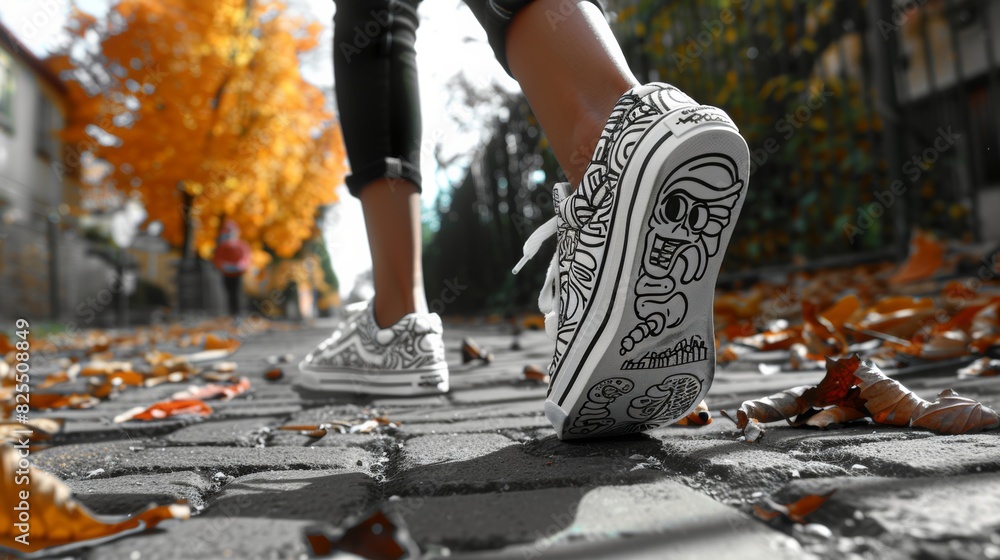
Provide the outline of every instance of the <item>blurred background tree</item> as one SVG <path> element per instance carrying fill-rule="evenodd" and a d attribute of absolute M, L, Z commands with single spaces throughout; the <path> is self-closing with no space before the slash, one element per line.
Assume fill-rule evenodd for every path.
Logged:
<path fill-rule="evenodd" d="M 241 234 L 254 248 L 256 266 L 265 265 L 273 255 L 288 259 L 299 253 L 304 242 L 318 237 L 315 218 L 320 207 L 335 202 L 335 188 L 344 180 L 345 159 L 339 127 L 325 105 L 324 93 L 301 78 L 298 61 L 300 54 L 315 47 L 320 25 L 289 14 L 282 3 L 250 0 L 120 0 L 102 20 L 77 10 L 70 19 L 73 41 L 49 63 L 68 80 L 73 100 L 63 136 L 68 145 L 83 146 L 96 160 L 106 162 L 104 183 L 141 198 L 151 219 L 163 222 L 163 237 L 174 247 L 191 245 L 203 259 L 211 256 L 220 225 L 228 216 L 240 224 Z"/>

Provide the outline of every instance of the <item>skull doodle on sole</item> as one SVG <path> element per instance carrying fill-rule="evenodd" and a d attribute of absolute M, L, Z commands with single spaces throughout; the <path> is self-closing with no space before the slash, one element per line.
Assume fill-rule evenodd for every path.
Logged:
<path fill-rule="evenodd" d="M 728 225 L 744 184 L 744 179 L 739 177 L 736 164 L 728 155 L 711 153 L 693 158 L 679 166 L 666 178 L 658 193 L 649 220 L 638 278 L 634 287 L 635 299 L 634 311 L 639 320 L 631 331 L 621 341 L 620 355 L 624 355 L 639 346 L 642 341 L 660 335 L 666 329 L 678 326 L 687 314 L 688 296 L 684 287 L 703 278 L 707 272 L 710 259 L 719 253 L 722 234 Z"/>

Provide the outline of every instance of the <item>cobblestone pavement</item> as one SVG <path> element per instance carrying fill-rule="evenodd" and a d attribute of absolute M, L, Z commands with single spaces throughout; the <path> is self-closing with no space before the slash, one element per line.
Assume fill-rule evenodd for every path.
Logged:
<path fill-rule="evenodd" d="M 84 552 L 85 558 L 299 558 L 309 554 L 303 530 L 318 523 L 341 525 L 383 506 L 398 513 L 425 555 L 479 558 L 803 558 L 1000 557 L 1000 438 L 997 433 L 942 437 L 920 431 L 867 425 L 824 431 L 776 427 L 757 444 L 739 443 L 735 426 L 717 412 L 792 386 L 817 382 L 820 372 L 762 375 L 756 371 L 720 370 L 708 400 L 716 421 L 702 428 L 670 427 L 615 440 L 562 443 L 541 414 L 545 388 L 522 379 L 525 364 L 546 364 L 552 347 L 542 332 L 528 332 L 520 337 L 520 350 L 511 350 L 514 338 L 499 326 L 450 326 L 446 333 L 453 391 L 444 397 L 347 402 L 304 398 L 292 389 L 289 375 L 276 383 L 263 380 L 266 356 L 291 352 L 298 360 L 329 331 L 321 327 L 259 335 L 245 342 L 234 358 L 253 383 L 253 393 L 213 405 L 215 413 L 206 421 L 171 420 L 113 425 L 109 419 L 126 409 L 170 396 L 177 385 L 131 390 L 90 410 L 49 413 L 68 419 L 64 444 L 32 455 L 38 465 L 65 480 L 82 502 L 100 513 L 128 513 L 151 503 L 186 498 L 197 513 L 189 521 L 164 523 L 155 531 L 111 542 Z M 1000 405 L 999 378 L 958 381 L 953 369 L 909 374 L 904 383 L 926 398 L 950 386 L 993 407 Z M 832 498 L 802 525 L 755 519 L 751 505 L 769 497 L 782 503 L 835 489 Z M 400 426 L 380 434 L 328 434 L 319 441 L 276 426 L 369 417 L 382 414 Z M 470 336 L 496 356 L 492 365 L 460 365 L 461 337 Z"/>

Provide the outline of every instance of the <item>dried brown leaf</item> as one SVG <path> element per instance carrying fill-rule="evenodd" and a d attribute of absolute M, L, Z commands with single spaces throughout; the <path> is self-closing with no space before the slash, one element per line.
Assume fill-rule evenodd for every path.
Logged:
<path fill-rule="evenodd" d="M 962 397 L 949 388 L 940 393 L 937 399 L 920 410 L 912 420 L 911 426 L 929 429 L 944 434 L 960 434 L 1000 428 L 1000 416 L 993 410 L 972 399 Z"/>
<path fill-rule="evenodd" d="M 0 509 L 0 548 L 19 554 L 34 553 L 45 550 L 64 553 L 72 548 L 88 546 L 151 528 L 166 519 L 187 519 L 191 513 L 184 501 L 166 506 L 154 506 L 128 517 L 98 516 L 72 498 L 69 488 L 54 476 L 33 466 L 27 467 L 27 476 L 18 476 L 20 455 L 12 445 L 6 444 L 0 446 L 0 502 L 6 505 Z M 17 525 L 20 521 L 18 508 L 21 504 L 30 517 L 30 526 L 24 525 L 25 531 Z M 30 528 L 30 538 L 26 539 L 28 544 L 16 539 L 26 531 Z M 22 492 L 28 492 L 30 503 L 23 496 Z M 15 481 L 26 480 L 26 485 Z"/>
<path fill-rule="evenodd" d="M 807 386 L 801 386 L 786 390 L 762 399 L 743 402 L 737 411 L 737 426 L 741 431 L 745 428 L 751 419 L 764 423 L 790 419 L 811 409 L 811 404 L 802 398 L 804 392 L 811 388 Z"/>

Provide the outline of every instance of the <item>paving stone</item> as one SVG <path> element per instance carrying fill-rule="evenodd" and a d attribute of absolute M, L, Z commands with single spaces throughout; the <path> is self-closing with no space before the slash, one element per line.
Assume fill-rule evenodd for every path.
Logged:
<path fill-rule="evenodd" d="M 519 401 L 502 405 L 484 406 L 469 405 L 437 407 L 394 414 L 391 419 L 405 424 L 427 422 L 447 422 L 451 421 L 520 416 L 542 416 L 542 409 L 537 401 Z"/>
<path fill-rule="evenodd" d="M 206 471 L 210 473 L 220 472 L 234 476 L 265 470 L 286 469 L 343 469 L 349 471 L 368 472 L 375 464 L 380 470 L 382 463 L 369 452 L 356 448 L 271 447 L 267 448 L 246 448 L 215 446 L 145 447 L 130 451 L 128 441 L 97 444 L 75 444 L 48 449 L 33 455 L 38 466 L 64 479 L 81 477 L 97 468 L 104 468 L 104 476 L 169 472 L 185 470 Z"/>
<path fill-rule="evenodd" d="M 167 521 L 157 526 L 156 530 L 104 544 L 87 552 L 85 558 L 92 560 L 184 560 L 233 558 L 308 559 L 309 548 L 304 536 L 304 529 L 316 523 L 312 521 L 239 517 L 198 517 L 184 521 Z"/>
<path fill-rule="evenodd" d="M 479 550 L 497 548 L 516 543 L 532 542 L 547 535 L 543 532 L 564 512 L 578 502 L 585 492 L 578 488 L 549 488 L 536 490 L 437 497 L 414 496 L 389 500 L 388 505 L 403 517 L 412 536 L 424 550 L 430 545 L 444 546 L 454 551 Z"/>
<path fill-rule="evenodd" d="M 743 560 L 805 559 L 814 557 L 804 552 L 796 541 L 734 509 L 674 482 L 666 479 L 633 485 L 603 487 L 586 490 L 570 489 L 562 502 L 535 506 L 547 514 L 545 521 L 536 526 L 534 543 L 480 555 L 457 556 L 469 558 L 623 558 L 652 559 L 661 558 L 701 560 L 708 558 L 739 558 Z"/>
<path fill-rule="evenodd" d="M 321 521 L 338 525 L 354 515 L 374 508 L 376 498 L 380 495 L 378 486 L 370 476 L 362 473 L 331 470 L 287 470 L 283 471 L 265 471 L 239 477 L 227 483 L 211 501 L 203 516 L 208 517 L 256 517 L 270 519 L 297 519 Z"/>
<path fill-rule="evenodd" d="M 994 557 L 1000 549 L 996 535 L 1000 534 L 1000 473 L 941 477 L 896 478 L 876 477 L 848 479 L 818 479 L 793 481 L 774 496 L 777 501 L 790 502 L 808 494 L 833 493 L 825 504 L 809 516 L 809 522 L 829 527 L 835 536 L 835 548 L 842 553 L 881 558 L 937 558 L 976 559 Z M 824 544 L 806 542 L 806 546 L 811 548 Z"/>
<path fill-rule="evenodd" d="M 54 437 L 54 441 L 60 445 L 64 443 L 75 443 L 80 441 L 141 439 L 162 436 L 173 432 L 186 426 L 196 425 L 204 419 L 191 416 L 169 418 L 161 420 L 145 421 L 132 421 L 114 424 L 110 416 L 105 418 L 81 420 L 79 419 L 67 420 L 62 431 Z"/>
<path fill-rule="evenodd" d="M 519 416 L 517 417 L 505 417 L 453 422 L 403 424 L 398 431 L 404 434 L 437 434 L 490 432 L 495 433 L 500 430 L 509 429 L 521 430 L 545 427 L 551 425 L 544 416 Z"/>
<path fill-rule="evenodd" d="M 206 502 L 203 498 L 213 487 L 213 483 L 205 477 L 188 470 L 172 473 L 115 476 L 117 477 L 73 480 L 67 482 L 76 499 L 97 513 L 113 515 L 125 515 L 132 514 L 153 503 L 160 504 L 172 503 L 185 498 L 194 510 L 204 508 Z"/>
<path fill-rule="evenodd" d="M 213 418 L 257 417 L 266 416 L 286 416 L 301 411 L 303 407 L 299 401 L 291 401 L 283 402 L 277 399 L 257 400 L 236 399 L 229 401 L 212 401 L 208 404 L 213 407 Z"/>
<path fill-rule="evenodd" d="M 448 401 L 447 397 L 443 395 L 435 395 L 433 396 L 409 397 L 387 397 L 377 398 L 371 401 L 371 407 L 378 408 L 400 408 L 405 409 L 419 407 L 433 407 L 446 405 Z"/>
<path fill-rule="evenodd" d="M 703 475 L 709 480 L 722 481 L 723 484 L 708 484 L 705 489 L 720 498 L 729 498 L 743 496 L 756 491 L 767 491 L 775 489 L 793 478 L 803 477 L 808 478 L 846 476 L 851 475 L 845 468 L 816 460 L 801 459 L 751 443 L 740 442 L 727 439 L 670 439 L 663 441 L 665 456 L 663 460 L 664 467 L 678 472 Z"/>
<path fill-rule="evenodd" d="M 482 435 L 468 440 L 447 435 L 425 436 L 421 444 L 423 451 L 406 448 L 415 440 L 404 443 L 402 467 L 388 480 L 387 488 L 389 493 L 403 496 L 424 495 L 462 494 L 602 484 L 623 484 L 666 475 L 657 471 L 635 470 L 636 461 L 617 455 L 562 456 L 558 455 L 540 456 L 527 453 L 523 445 L 507 440 L 506 444 L 497 436 L 480 447 L 464 449 Z M 422 465 L 412 466 L 407 462 L 411 456 L 434 462 Z"/>
<path fill-rule="evenodd" d="M 510 402 L 522 400 L 529 400 L 538 402 L 539 410 L 543 408 L 547 387 L 536 384 L 512 385 L 453 391 L 449 394 L 452 402 L 462 404 L 484 404 Z"/>
<path fill-rule="evenodd" d="M 775 495 L 777 499 L 790 501 L 808 494 L 820 494 L 834 491 L 828 502 L 810 516 L 810 521 L 825 524 L 843 534 L 859 534 L 886 531 L 900 537 L 941 540 L 958 538 L 969 539 L 983 539 L 1000 532 L 1000 473 L 990 473 L 947 477 L 923 477 L 899 479 L 883 477 L 871 477 L 848 479 L 818 479 L 794 481 Z"/>
<path fill-rule="evenodd" d="M 951 436 L 935 435 L 931 437 L 918 436 L 905 439 L 900 438 L 886 441 L 856 443 L 847 438 L 843 439 L 842 445 L 832 446 L 812 452 L 805 452 L 802 456 L 817 461 L 824 461 L 849 467 L 857 463 L 868 467 L 874 474 L 897 476 L 943 476 L 1000 471 L 1000 436 L 996 433 Z"/>
<path fill-rule="evenodd" d="M 483 456 L 517 444 L 512 443 L 508 438 L 494 434 L 433 435 L 423 436 L 410 439 L 402 446 L 404 458 L 401 469 L 406 469 L 418 466 L 430 465 L 450 461 L 463 461 Z"/>
<path fill-rule="evenodd" d="M 260 417 L 262 418 L 214 421 L 210 419 L 196 425 L 183 428 L 168 435 L 164 440 L 172 444 L 213 445 L 256 446 L 266 440 L 270 428 L 280 424 L 280 419 L 273 417 Z"/>
<path fill-rule="evenodd" d="M 365 407 L 356 404 L 342 403 L 309 408 L 299 411 L 291 415 L 286 423 L 290 425 L 309 424 L 319 424 L 324 422 L 337 421 L 350 421 L 358 419 L 371 417 Z"/>

